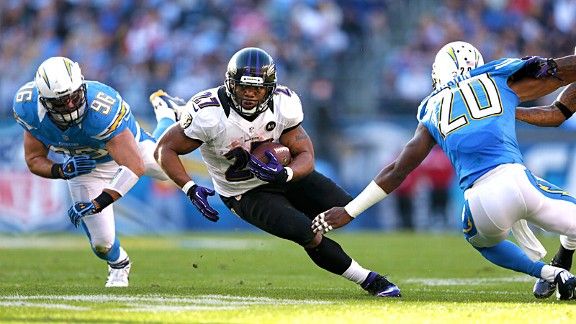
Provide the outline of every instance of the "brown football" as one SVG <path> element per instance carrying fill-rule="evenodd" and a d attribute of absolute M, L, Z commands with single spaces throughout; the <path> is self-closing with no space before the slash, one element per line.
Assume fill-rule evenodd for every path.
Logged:
<path fill-rule="evenodd" d="M 261 161 L 265 163 L 269 163 L 269 160 L 265 153 L 268 150 L 272 152 L 280 163 L 285 166 L 291 162 L 292 158 L 289 148 L 279 143 L 273 142 L 266 142 L 259 145 L 254 149 L 252 150 L 251 154 L 253 155 Z"/>

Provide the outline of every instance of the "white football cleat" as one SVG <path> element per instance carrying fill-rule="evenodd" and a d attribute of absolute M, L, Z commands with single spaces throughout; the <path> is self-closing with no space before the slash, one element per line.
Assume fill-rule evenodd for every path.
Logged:
<path fill-rule="evenodd" d="M 183 99 L 177 97 L 173 97 L 167 94 L 167 93 L 160 89 L 150 95 L 149 99 L 151 103 L 154 108 L 155 114 L 158 121 L 163 118 L 169 118 L 178 122 L 186 103 Z"/>
<path fill-rule="evenodd" d="M 108 277 L 106 282 L 105 287 L 129 287 L 129 275 L 131 267 L 131 262 L 127 259 L 127 264 L 121 268 L 114 268 L 110 265 L 108 265 Z"/>

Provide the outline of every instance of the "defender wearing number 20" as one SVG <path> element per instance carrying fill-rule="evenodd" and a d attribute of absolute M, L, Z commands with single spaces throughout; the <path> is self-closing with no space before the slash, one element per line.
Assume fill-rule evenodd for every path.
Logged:
<path fill-rule="evenodd" d="M 575 299 L 576 278 L 565 269 L 556 265 L 546 265 L 537 259 L 544 253 L 534 253 L 531 258 L 527 253 L 544 250 L 525 224 L 530 222 L 546 230 L 561 234 L 561 244 L 570 251 L 570 258 L 576 246 L 576 199 L 544 180 L 533 175 L 524 165 L 516 137 L 515 124 L 516 107 L 521 102 L 536 99 L 576 80 L 576 56 L 570 56 L 553 59 L 530 57 L 522 59 L 506 58 L 484 64 L 481 53 L 469 43 L 453 42 L 444 46 L 437 54 L 432 70 L 434 91 L 421 102 L 417 115 L 419 123 L 412 139 L 407 143 L 395 161 L 385 167 L 358 197 L 344 207 L 336 207 L 318 215 L 313 222 L 313 231 L 324 233 L 347 224 L 367 208 L 385 197 L 399 186 L 409 173 L 420 164 L 437 143 L 449 157 L 458 177 L 465 200 L 462 215 L 462 227 L 466 240 L 487 259 L 499 266 L 527 274 L 540 279 L 534 290 L 535 297 L 548 297 L 557 286 L 559 299 Z M 507 240 L 511 229 L 521 247 Z"/>

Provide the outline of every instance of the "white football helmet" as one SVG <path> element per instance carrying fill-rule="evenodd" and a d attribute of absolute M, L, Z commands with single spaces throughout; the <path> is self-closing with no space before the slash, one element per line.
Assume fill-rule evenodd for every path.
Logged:
<path fill-rule="evenodd" d="M 61 127 L 68 127 L 73 124 L 78 124 L 82 121 L 86 108 L 86 86 L 78 64 L 65 57 L 51 57 L 43 62 L 39 67 L 36 73 L 35 80 L 35 84 L 39 93 L 39 100 L 46 109 L 51 120 Z"/>
<path fill-rule="evenodd" d="M 452 80 L 458 76 L 466 73 L 484 64 L 483 58 L 480 52 L 472 45 L 466 42 L 460 41 L 456 41 L 447 44 L 442 47 L 436 55 L 432 68 L 433 88 L 436 90 L 446 83 Z"/>

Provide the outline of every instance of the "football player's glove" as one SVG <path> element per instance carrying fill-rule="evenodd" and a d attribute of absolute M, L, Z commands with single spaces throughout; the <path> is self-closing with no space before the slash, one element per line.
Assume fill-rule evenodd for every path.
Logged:
<path fill-rule="evenodd" d="M 213 222 L 217 222 L 219 220 L 218 211 L 217 211 L 211 207 L 208 201 L 208 196 L 213 196 L 216 192 L 214 190 L 195 184 L 188 190 L 187 194 L 193 205 L 201 212 L 204 217 Z"/>
<path fill-rule="evenodd" d="M 536 78 L 540 78 L 550 76 L 552 76 L 559 79 L 557 75 L 558 69 L 557 63 L 553 59 L 549 58 L 544 58 L 537 56 L 532 56 L 523 58 L 521 59 L 527 61 L 524 67 L 524 71 L 519 71 L 520 73 L 524 72 L 529 76 Z"/>
<path fill-rule="evenodd" d="M 96 160 L 91 159 L 89 155 L 78 155 L 69 157 L 63 164 L 55 163 L 52 167 L 51 173 L 54 178 L 59 178 L 68 180 L 77 176 L 89 173 L 96 167 Z"/>
<path fill-rule="evenodd" d="M 283 183 L 287 182 L 288 178 L 288 173 L 286 169 L 277 159 L 274 154 L 270 151 L 266 151 L 265 154 L 269 159 L 269 163 L 265 163 L 261 161 L 253 155 L 251 153 L 248 163 L 248 169 L 258 178 L 264 181 L 272 183 Z"/>
<path fill-rule="evenodd" d="M 84 216 L 91 215 L 97 212 L 95 205 L 91 202 L 78 202 L 73 205 L 68 211 L 68 215 L 73 225 L 77 228 L 79 225 L 81 220 Z"/>

